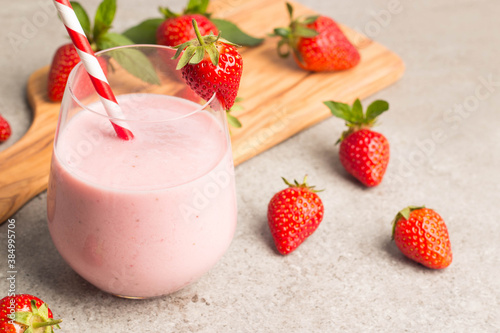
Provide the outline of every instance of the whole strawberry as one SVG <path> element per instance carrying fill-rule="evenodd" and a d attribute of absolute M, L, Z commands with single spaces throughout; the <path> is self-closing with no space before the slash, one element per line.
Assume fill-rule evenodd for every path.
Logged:
<path fill-rule="evenodd" d="M 183 79 L 191 88 L 195 92 L 204 99 L 208 100 L 215 94 L 225 110 L 231 109 L 237 96 L 243 68 L 243 61 L 234 44 L 222 39 L 218 36 L 210 35 L 202 37 L 195 20 L 192 22 L 197 39 L 181 44 L 178 48 L 174 58 L 178 57 L 183 53 L 176 68 L 181 70 Z"/>
<path fill-rule="evenodd" d="M 11 135 L 11 128 L 9 124 L 5 118 L 4 119 L 2 115 L 0 115 L 0 142 L 3 142 L 7 140 Z"/>
<path fill-rule="evenodd" d="M 452 256 L 451 245 L 448 232 L 446 225 L 441 216 L 432 209 L 423 207 L 409 206 L 398 213 L 393 222 L 393 228 L 392 237 L 396 245 L 405 256 L 431 269 L 441 269 L 449 266 L 452 261 Z"/>
<path fill-rule="evenodd" d="M 198 25 L 199 30 L 202 35 L 208 35 L 210 32 L 216 35 L 220 32 L 215 25 L 209 19 L 210 14 L 206 12 L 210 0 L 189 0 L 185 9 L 181 14 L 175 13 L 168 9 L 160 7 L 159 10 L 164 16 L 166 20 L 161 23 L 157 29 L 156 34 L 156 38 L 157 44 L 169 46 L 177 46 L 196 38 L 195 32 L 192 28 L 192 20 L 196 20 Z"/>
<path fill-rule="evenodd" d="M 357 98 L 352 107 L 346 104 L 332 101 L 323 102 L 331 111 L 333 115 L 346 121 L 346 125 L 350 128 L 347 131 L 343 132 L 341 138 L 336 142 L 340 144 L 339 155 L 340 161 L 344 168 L 364 185 L 370 187 L 380 184 L 386 171 L 389 162 L 390 154 L 389 143 L 385 136 L 370 129 L 375 123 L 378 116 L 388 110 L 389 106 L 387 102 L 378 100 L 369 105 L 365 115 L 362 108 L 361 102 Z"/>
<path fill-rule="evenodd" d="M 5 333 L 53 333 L 52 325 L 60 328 L 58 324 L 62 322 L 62 320 L 54 320 L 52 312 L 44 302 L 38 298 L 34 296 L 26 294 L 21 294 L 17 295 L 4 297 L 0 302 L 0 332 Z"/>
<path fill-rule="evenodd" d="M 197 22 L 201 35 L 207 35 L 211 32 L 214 34 L 218 34 L 219 32 L 216 26 L 206 17 L 200 14 L 191 14 L 189 15 L 183 15 L 176 17 L 171 17 L 165 20 L 158 28 L 156 37 L 157 39 L 157 44 L 174 47 L 196 38 L 196 36 L 192 26 L 192 22 L 193 18 Z"/>
<path fill-rule="evenodd" d="M 283 37 L 278 44 L 278 53 L 283 57 L 287 57 L 290 53 L 290 48 L 296 62 L 302 69 L 315 72 L 328 71 L 336 71 L 349 69 L 355 67 L 360 61 L 360 54 L 347 38 L 334 20 L 328 17 L 322 16 L 311 16 L 301 20 L 293 19 L 293 7 L 287 2 L 287 7 L 291 22 L 288 28 L 276 28 L 273 35 Z M 284 50 L 282 46 L 286 46 L 289 49 Z"/>
<path fill-rule="evenodd" d="M 268 222 L 277 250 L 284 255 L 291 253 L 307 238 L 317 229 L 323 218 L 324 212 L 324 207 L 322 202 L 313 187 L 307 185 L 305 176 L 304 181 L 301 185 L 296 180 L 293 185 L 283 178 L 284 181 L 289 187 L 275 194 L 268 204 Z"/>
<path fill-rule="evenodd" d="M 103 0 L 99 6 L 95 18 L 94 27 L 92 28 L 89 17 L 81 5 L 77 2 L 72 1 L 71 4 L 82 27 L 94 51 L 102 50 L 113 47 L 131 44 L 134 43 L 123 35 L 108 32 L 114 19 L 116 8 L 116 0 Z M 47 90 L 48 98 L 52 101 L 57 102 L 61 101 L 63 96 L 68 77 L 71 71 L 80 61 L 79 57 L 76 50 L 72 44 L 65 44 L 58 49 L 54 55 L 51 66 L 49 70 Z M 80 98 L 90 94 L 93 90 L 90 78 L 85 77 L 86 82 L 81 82 L 78 86 L 85 87 L 85 91 L 78 91 Z M 106 75 L 107 72 L 106 61 L 102 58 L 97 58 Z"/>
<path fill-rule="evenodd" d="M 48 82 L 48 96 L 51 101 L 61 101 L 63 96 L 68 77 L 71 71 L 71 70 L 81 61 L 73 44 L 66 44 L 58 48 L 53 58 L 52 64 L 49 71 Z M 89 82 L 91 85 L 90 79 Z"/>

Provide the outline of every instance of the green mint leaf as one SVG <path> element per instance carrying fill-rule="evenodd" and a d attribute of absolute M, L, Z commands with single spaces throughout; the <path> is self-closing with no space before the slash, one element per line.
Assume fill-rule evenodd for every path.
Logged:
<path fill-rule="evenodd" d="M 84 9 L 81 4 L 75 1 L 71 1 L 70 3 L 88 39 L 91 40 L 91 23 L 89 17 Z"/>
<path fill-rule="evenodd" d="M 366 114 L 366 119 L 368 122 L 372 122 L 381 114 L 389 109 L 389 105 L 386 101 L 380 100 L 376 100 L 368 106 Z"/>
<path fill-rule="evenodd" d="M 296 25 L 294 32 L 295 35 L 298 36 L 302 37 L 311 38 L 316 36 L 319 34 L 316 30 L 308 28 L 302 25 Z"/>
<path fill-rule="evenodd" d="M 126 37 L 120 34 L 116 33 L 106 33 L 101 35 L 99 39 L 96 40 L 96 43 L 99 49 L 102 50 L 108 49 L 114 47 L 128 45 L 133 45 L 134 43 L 133 41 Z"/>
<path fill-rule="evenodd" d="M 251 36 L 244 32 L 238 27 L 233 23 L 229 21 L 221 19 L 212 19 L 211 21 L 215 24 L 220 32 L 222 37 L 233 43 L 243 46 L 256 46 L 261 44 L 265 40 L 262 38 L 258 38 Z"/>
<path fill-rule="evenodd" d="M 363 111 L 361 102 L 360 101 L 358 97 L 353 104 L 352 109 L 352 116 L 358 123 L 362 123 L 364 119 Z"/>
<path fill-rule="evenodd" d="M 161 83 L 149 59 L 139 50 L 131 48 L 112 50 L 108 52 L 108 55 L 117 61 L 126 71 L 147 83 L 159 85 Z M 99 47 L 104 49 L 124 45 L 131 45 L 134 43 L 125 36 L 115 33 L 107 33 L 100 37 L 98 45 Z"/>
<path fill-rule="evenodd" d="M 206 13 L 209 2 L 209 0 L 190 0 L 184 12 L 186 14 L 202 14 L 202 15 Z"/>
<path fill-rule="evenodd" d="M 351 107 L 347 104 L 338 102 L 330 101 L 327 101 L 323 102 L 330 110 L 333 115 L 346 121 L 350 123 L 354 120 L 351 113 Z"/>
<path fill-rule="evenodd" d="M 163 18 L 155 18 L 151 19 L 148 19 L 142 22 L 135 26 L 128 29 L 121 34 L 132 40 L 136 44 L 156 44 L 156 32 L 159 26 L 164 20 Z"/>
<path fill-rule="evenodd" d="M 115 16 L 116 10 L 116 0 L 103 0 L 98 7 L 95 17 L 94 22 L 94 32 L 93 30 L 94 39 L 98 39 L 100 35 L 104 34 L 110 29 Z"/>
<path fill-rule="evenodd" d="M 235 117 L 231 115 L 231 114 L 227 112 L 226 114 L 227 116 L 227 120 L 229 125 L 236 128 L 241 128 L 242 126 L 241 122 Z"/>

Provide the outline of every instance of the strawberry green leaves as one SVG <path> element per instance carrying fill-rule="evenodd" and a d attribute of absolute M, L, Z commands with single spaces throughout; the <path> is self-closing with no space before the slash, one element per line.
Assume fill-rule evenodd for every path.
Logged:
<path fill-rule="evenodd" d="M 261 44 L 264 40 L 263 38 L 257 38 L 250 35 L 244 32 L 235 24 L 229 21 L 221 19 L 210 19 L 216 25 L 220 32 L 222 37 L 227 40 L 239 45 L 244 46 L 257 46 Z"/>
<path fill-rule="evenodd" d="M 330 110 L 333 115 L 346 121 L 346 125 L 350 128 L 348 130 L 343 132 L 336 144 L 342 142 L 347 136 L 360 129 L 374 126 L 378 116 L 389 109 L 389 105 L 386 101 L 380 100 L 375 101 L 368 106 L 366 114 L 364 114 L 360 100 L 356 99 L 351 108 L 348 104 L 332 101 L 327 101 L 323 102 Z"/>
<path fill-rule="evenodd" d="M 116 0 L 103 0 L 96 11 L 93 29 L 91 22 L 87 13 L 81 4 L 75 1 L 71 2 L 71 4 L 82 27 L 87 37 L 91 43 L 95 51 L 104 49 L 110 47 L 133 44 L 133 42 L 128 39 L 122 39 L 111 37 L 114 41 L 113 45 L 103 46 L 106 44 L 105 39 L 109 39 L 108 32 L 112 25 L 116 11 Z"/>
<path fill-rule="evenodd" d="M 286 5 L 290 20 L 290 23 L 288 27 L 283 27 L 275 28 L 270 36 L 271 37 L 281 37 L 281 39 L 278 43 L 277 49 L 280 57 L 284 58 L 288 57 L 290 53 L 290 49 L 293 50 L 298 59 L 301 59 L 300 54 L 296 51 L 295 46 L 298 39 L 302 37 L 307 38 L 313 38 L 319 34 L 316 30 L 308 28 L 307 25 L 316 21 L 319 16 L 310 16 L 303 19 L 294 19 L 293 14 L 293 8 L 291 4 L 287 2 Z"/>
<path fill-rule="evenodd" d="M 241 122 L 236 117 L 232 115 L 228 112 L 226 113 L 227 117 L 227 120 L 229 125 L 236 128 L 241 128 L 242 126 Z"/>
<path fill-rule="evenodd" d="M 408 220 L 412 211 L 424 208 L 426 207 L 423 205 L 421 206 L 410 206 L 406 207 L 397 213 L 396 217 L 393 219 L 391 223 L 393 227 L 392 230 L 392 234 L 391 239 L 394 240 L 394 232 L 395 234 L 396 225 L 400 218 L 405 218 L 403 219 Z"/>
<path fill-rule="evenodd" d="M 164 7 L 159 7 L 159 10 L 163 15 L 165 19 L 182 16 L 180 15 L 198 14 L 206 16 L 207 18 L 211 15 L 207 13 L 207 9 L 209 4 L 209 0 L 189 0 L 188 4 L 182 13 L 176 13 L 168 8 Z"/>
<path fill-rule="evenodd" d="M 136 49 L 130 48 L 125 49 L 110 50 L 108 54 L 114 59 L 128 72 L 138 78 L 147 83 L 158 85 L 161 83 L 155 71 L 153 66 L 147 57 L 140 51 Z M 108 37 L 113 36 L 116 38 L 118 34 L 113 35 L 108 33 Z M 121 38 L 125 38 L 122 35 Z"/>
<path fill-rule="evenodd" d="M 116 10 L 116 0 L 103 0 L 98 7 L 95 17 L 94 22 L 94 27 L 93 34 L 95 39 L 98 39 L 100 35 L 106 33 L 110 28 L 115 16 Z"/>
<path fill-rule="evenodd" d="M 147 83 L 159 85 L 160 81 L 149 59 L 140 51 L 135 49 L 120 49 L 115 51 L 110 51 L 108 54 L 120 64 L 126 71 Z M 121 34 L 113 33 L 106 33 L 100 37 L 97 43 L 99 49 L 107 49 L 119 46 L 130 45 L 135 44 L 131 40 Z"/>
<path fill-rule="evenodd" d="M 185 8 L 184 14 L 201 14 L 205 15 L 207 11 L 207 8 L 209 4 L 209 0 L 190 0 L 187 5 L 186 10 Z"/>
<path fill-rule="evenodd" d="M 192 22 L 197 38 L 196 40 L 186 42 L 176 47 L 177 51 L 173 58 L 174 59 L 178 58 L 181 54 L 184 51 L 176 67 L 177 70 L 181 69 L 188 64 L 197 64 L 201 62 L 205 56 L 205 52 L 208 53 L 213 65 L 217 66 L 219 62 L 219 52 L 215 44 L 219 40 L 219 36 L 211 34 L 207 36 L 201 36 L 196 20 L 193 19 Z"/>
<path fill-rule="evenodd" d="M 49 317 L 49 310 L 46 304 L 44 303 L 38 308 L 34 299 L 32 299 L 30 303 L 31 307 L 31 311 L 19 311 L 15 312 L 14 317 L 14 321 L 21 324 L 26 326 L 26 333 L 32 332 L 38 328 L 48 328 L 43 332 L 53 332 L 52 326 L 55 326 L 60 329 L 60 327 L 58 324 L 62 322 L 62 320 L 55 320 Z"/>
<path fill-rule="evenodd" d="M 351 110 L 353 118 L 357 120 L 360 119 L 360 120 L 363 119 L 363 109 L 361 103 L 359 99 L 356 99 L 355 102 L 354 102 Z"/>
<path fill-rule="evenodd" d="M 381 114 L 389 109 L 389 104 L 385 101 L 381 100 L 377 100 L 368 106 L 366 114 L 366 120 L 370 122 L 374 122 L 377 117 Z"/>
<path fill-rule="evenodd" d="M 364 114 L 362 106 L 360 100 L 356 99 L 351 108 L 348 104 L 332 101 L 325 101 L 324 103 L 330 110 L 333 115 L 346 121 L 348 126 L 357 126 L 359 127 L 363 125 L 370 126 L 374 125 L 376 118 L 384 112 L 389 109 L 389 104 L 385 101 L 381 100 L 377 100 L 372 103 L 368 106 L 366 114 Z"/>
<path fill-rule="evenodd" d="M 101 35 L 99 39 L 95 42 L 100 50 L 102 50 L 114 47 L 121 46 L 130 45 L 134 44 L 133 41 L 122 35 L 117 33 L 106 33 L 102 35 Z"/>
<path fill-rule="evenodd" d="M 345 120 L 352 123 L 356 121 L 356 119 L 352 116 L 350 107 L 348 104 L 332 101 L 326 101 L 322 103 L 325 104 L 330 110 L 333 115 L 337 117 Z"/>
<path fill-rule="evenodd" d="M 236 97 L 235 102 L 235 104 L 226 112 L 228 124 L 233 127 L 237 128 L 241 128 L 243 126 L 242 125 L 238 118 L 231 114 L 231 112 L 236 112 L 240 111 L 244 109 L 242 105 L 240 104 L 243 100 L 244 99 L 240 97 Z"/>
<path fill-rule="evenodd" d="M 85 33 L 86 37 L 90 40 L 92 35 L 91 30 L 91 23 L 89 17 L 86 12 L 84 8 L 78 2 L 72 1 L 70 3 L 82 27 Z"/>
<path fill-rule="evenodd" d="M 136 26 L 129 28 L 122 34 L 137 44 L 156 44 L 156 33 L 159 26 L 164 20 L 163 18 L 155 18 L 151 19 L 147 19 Z"/>

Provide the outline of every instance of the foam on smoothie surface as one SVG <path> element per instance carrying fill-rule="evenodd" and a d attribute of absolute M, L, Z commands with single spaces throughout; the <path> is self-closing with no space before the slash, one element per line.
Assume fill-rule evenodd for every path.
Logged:
<path fill-rule="evenodd" d="M 225 135 L 223 130 L 212 115 L 205 111 L 199 111 L 192 115 L 186 116 L 194 110 L 199 109 L 200 105 L 178 98 L 160 95 L 148 94 L 135 95 L 131 94 L 119 96 L 118 101 L 127 119 L 134 119 L 127 122 L 136 137 L 130 141 L 124 141 L 117 138 L 109 121 L 88 111 L 81 112 L 72 118 L 57 142 L 56 151 L 57 157 L 69 170 L 82 180 L 103 186 L 126 190 L 147 190 L 176 186 L 198 178 L 210 171 L 222 158 L 226 150 Z M 94 103 L 88 107 L 98 112 L 104 112 L 100 103 Z"/>

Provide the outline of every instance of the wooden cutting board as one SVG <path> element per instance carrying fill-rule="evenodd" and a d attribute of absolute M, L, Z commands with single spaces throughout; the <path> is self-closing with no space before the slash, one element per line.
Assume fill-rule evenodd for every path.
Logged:
<path fill-rule="evenodd" d="M 232 129 L 232 140 L 234 160 L 236 165 L 283 141 L 302 130 L 330 116 L 330 111 L 321 103 L 327 99 L 351 103 L 358 97 L 362 99 L 384 88 L 398 80 L 404 72 L 404 64 L 398 56 L 383 46 L 346 27 L 341 26 L 348 37 L 360 51 L 362 60 L 356 68 L 344 72 L 310 73 L 299 69 L 292 59 L 283 60 L 276 54 L 276 39 L 268 37 L 262 46 L 240 50 L 244 59 L 244 70 L 239 95 L 244 98 L 242 105 L 245 109 L 235 114 L 243 125 L 242 129 Z M 48 66 L 35 71 L 30 77 L 27 86 L 28 99 L 33 111 L 33 121 L 31 127 L 21 140 L 0 154 L 0 224 L 32 198 L 47 188 L 52 145 L 60 104 L 47 101 L 46 92 Z M 229 19 L 236 23 L 245 31 L 251 31 L 253 35 L 264 36 L 278 26 L 287 26 L 288 18 L 284 1 L 252 0 L 214 0 L 210 7 L 215 17 Z M 315 12 L 294 2 L 295 15 L 309 15 Z"/>

